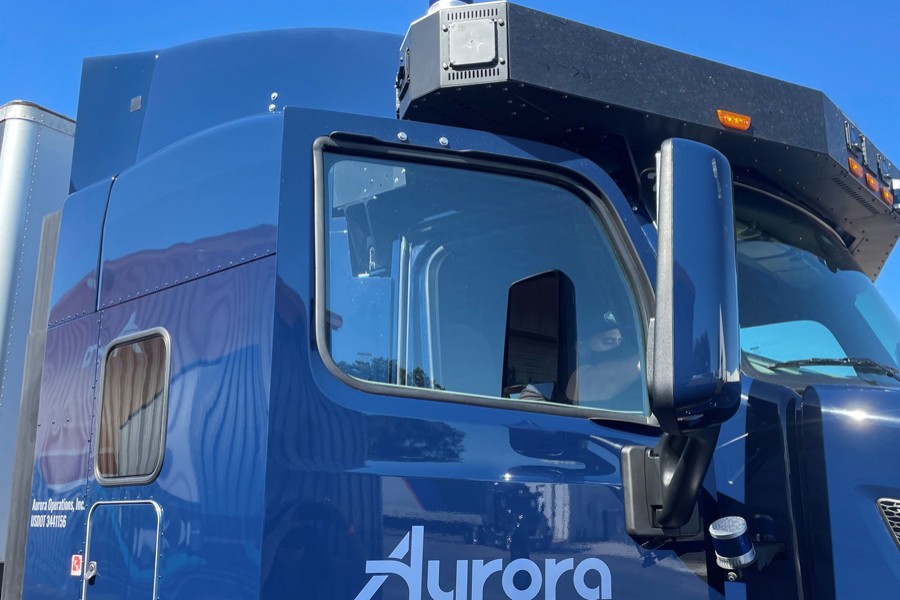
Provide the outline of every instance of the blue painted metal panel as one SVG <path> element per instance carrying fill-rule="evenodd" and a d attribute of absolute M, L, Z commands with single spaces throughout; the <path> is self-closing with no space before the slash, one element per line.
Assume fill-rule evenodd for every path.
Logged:
<path fill-rule="evenodd" d="M 96 504 L 91 510 L 88 529 L 88 545 L 84 564 L 97 563 L 97 575 L 90 581 L 85 582 L 83 599 L 88 600 L 154 600 L 158 547 L 159 519 L 158 506 L 149 502 Z"/>
<path fill-rule="evenodd" d="M 48 333 L 41 386 L 41 400 L 36 437 L 32 493 L 32 507 L 25 564 L 26 573 L 23 594 L 26 599 L 55 599 L 63 597 L 75 598 L 81 594 L 81 579 L 69 575 L 71 555 L 83 555 L 88 504 L 86 495 L 91 464 L 90 459 L 90 443 L 94 410 L 99 322 L 93 315 L 71 321 L 51 329 Z"/>
<path fill-rule="evenodd" d="M 89 59 L 84 64 L 78 113 L 79 132 L 75 148 L 72 176 L 73 191 L 116 174 L 168 145 L 209 128 L 248 116 L 266 114 L 272 102 L 279 110 L 288 104 L 384 116 L 396 114 L 393 83 L 401 37 L 393 34 L 337 29 L 293 29 L 242 34 L 204 40 L 158 51 Z"/>
<path fill-rule="evenodd" d="M 745 572 L 743 581 L 738 584 L 750 597 L 767 594 L 776 597 L 802 597 L 803 583 L 801 579 L 803 555 L 802 544 L 798 544 L 797 535 L 802 535 L 794 516 L 800 505 L 801 476 L 791 462 L 798 460 L 796 442 L 796 413 L 800 398 L 793 390 L 742 376 L 743 398 L 737 414 L 722 425 L 712 470 L 716 479 L 717 503 L 716 516 L 736 515 L 745 518 L 759 550 L 764 550 L 760 544 L 783 544 L 785 553 L 762 570 L 750 569 Z"/>
<path fill-rule="evenodd" d="M 604 428 L 585 419 L 433 401 L 361 392 L 334 378 L 311 343 L 313 261 L 310 147 L 317 136 L 344 131 L 394 143 L 402 130 L 409 144 L 442 150 L 441 135 L 453 149 L 549 161 L 596 183 L 606 192 L 651 274 L 654 254 L 624 198 L 601 169 L 574 154 L 548 146 L 460 129 L 288 108 L 285 114 L 284 180 L 278 228 L 293 234 L 279 236 L 276 306 L 262 580 L 263 598 L 280 598 L 299 588 L 309 598 L 378 598 L 443 597 L 434 585 L 464 593 L 470 583 L 457 576 L 479 561 L 501 560 L 505 568 L 518 558 L 535 562 L 546 576 L 547 560 L 590 565 L 589 559 L 602 559 L 610 569 L 614 597 L 722 597 L 706 580 L 706 554 L 702 543 L 673 543 L 648 552 L 625 533 L 619 453 L 624 444 L 655 444 L 656 437 Z M 407 581 L 397 575 L 381 576 L 366 572 L 366 561 L 396 559 L 392 566 L 411 565 Z M 558 598 L 580 598 L 571 570 L 555 584 Z M 485 598 L 505 597 L 503 576 L 495 573 L 483 586 Z M 507 585 L 529 588 L 528 575 L 508 576 Z M 599 596 L 603 577 L 593 572 L 587 580 Z M 546 452 L 548 435 L 564 449 Z M 547 580 L 538 585 L 540 598 L 547 590 Z"/>
<path fill-rule="evenodd" d="M 615 432 L 581 419 L 369 394 L 350 388 L 336 380 L 304 342 L 308 333 L 305 305 L 296 293 L 280 285 L 276 323 L 264 551 L 263 597 L 283 597 L 289 590 L 303 589 L 309 598 L 355 598 L 372 579 L 364 562 L 386 558 L 414 527 L 424 527 L 422 551 L 425 561 L 440 561 L 438 580 L 443 591 L 457 588 L 456 561 L 530 559 L 543 566 L 547 561 L 602 559 L 611 570 L 615 597 L 657 598 L 663 590 L 671 598 L 719 597 L 693 569 L 706 564 L 703 544 L 671 544 L 649 553 L 625 533 L 619 454 L 622 445 L 654 442 L 654 438 Z M 540 448 L 542 435 L 565 436 L 564 455 L 522 451 L 521 432 L 533 436 L 524 448 Z M 400 577 L 390 577 L 381 588 L 381 598 L 408 598 L 408 588 Z M 557 598 L 578 598 L 571 573 L 557 584 Z M 501 598 L 502 577 L 495 575 L 484 586 L 484 598 Z M 409 449 L 425 448 L 424 454 Z"/>
<path fill-rule="evenodd" d="M 837 596 L 887 597 L 895 593 L 900 576 L 900 564 L 897 560 L 897 545 L 882 518 L 876 503 L 881 498 L 900 499 L 900 491 L 893 459 L 900 447 L 900 390 L 835 385 L 809 387 L 803 395 L 802 417 L 806 425 L 821 431 L 819 440 L 802 439 L 811 446 L 805 449 L 807 460 L 824 466 L 827 470 L 817 468 L 810 482 L 810 493 L 821 498 L 813 518 L 820 521 L 819 528 L 827 537 L 819 549 L 817 560 L 832 562 L 828 565 L 816 565 L 818 575 L 827 575 L 833 568 L 834 592 Z"/>
<path fill-rule="evenodd" d="M 72 191 L 80 190 L 96 182 L 113 177 L 120 171 L 134 163 L 146 111 L 141 109 L 147 105 L 150 86 L 156 62 L 156 52 L 145 52 L 87 59 L 83 65 L 77 116 L 78 130 L 75 143 L 71 179 Z"/>
<path fill-rule="evenodd" d="M 99 182 L 73 194 L 67 199 L 62 214 L 51 295 L 49 322 L 51 326 L 96 311 L 99 282 L 100 243 L 109 194 L 113 181 L 109 179 Z"/>
<path fill-rule="evenodd" d="M 159 52 L 138 158 L 143 158 L 180 139 L 213 126 L 247 116 L 267 113 L 272 103 L 280 110 L 284 106 L 304 106 L 383 116 L 395 116 L 394 81 L 400 37 L 392 34 L 336 29 L 306 29 L 249 33 L 199 41 Z"/>
<path fill-rule="evenodd" d="M 88 502 L 153 499 L 163 511 L 160 545 L 159 596 L 166 598 L 258 598 L 264 485 L 271 359 L 271 347 L 275 260 L 264 258 L 105 309 L 101 313 L 100 351 L 104 351 L 117 337 L 157 327 L 165 328 L 171 339 L 170 377 L 165 455 L 159 477 L 149 485 L 104 487 L 91 479 Z M 217 242 L 223 246 L 239 244 L 244 232 L 221 235 Z"/>
<path fill-rule="evenodd" d="M 106 307 L 273 253 L 275 249 L 281 142 L 282 115 L 266 115 L 246 119 L 211 129 L 174 145 L 143 161 L 117 178 L 110 198 L 103 238 L 99 306 Z"/>

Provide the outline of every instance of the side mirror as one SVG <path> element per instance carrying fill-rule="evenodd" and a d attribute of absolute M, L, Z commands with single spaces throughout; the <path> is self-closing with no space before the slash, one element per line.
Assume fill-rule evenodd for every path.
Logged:
<path fill-rule="evenodd" d="M 509 290 L 502 383 L 502 396 L 565 403 L 569 403 L 566 393 L 567 384 L 576 367 L 575 292 L 571 279 L 558 269 L 534 275 L 514 283 Z"/>
<path fill-rule="evenodd" d="M 666 433 L 680 435 L 724 422 L 734 414 L 740 402 L 740 353 L 732 182 L 730 163 L 721 153 L 706 145 L 682 139 L 671 139 L 664 142 L 658 155 L 657 213 L 658 217 L 658 252 L 655 318 L 648 351 L 648 361 L 651 367 L 648 385 L 654 414 Z"/>
<path fill-rule="evenodd" d="M 648 385 L 653 413 L 665 432 L 656 447 L 628 446 L 621 451 L 627 532 L 644 537 L 680 537 L 697 535 L 700 530 L 697 502 L 718 439 L 719 425 L 733 415 L 740 403 L 740 353 L 732 182 L 729 161 L 712 147 L 682 139 L 665 140 L 658 155 L 657 213 L 658 219 L 657 304 L 648 344 Z"/>

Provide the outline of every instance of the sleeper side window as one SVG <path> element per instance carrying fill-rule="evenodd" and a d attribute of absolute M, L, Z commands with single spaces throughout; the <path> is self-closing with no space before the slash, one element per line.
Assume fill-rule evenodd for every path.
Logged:
<path fill-rule="evenodd" d="M 153 480 L 160 470 L 163 455 L 167 408 L 169 360 L 167 339 L 162 332 L 152 332 L 113 343 L 106 354 L 103 374 L 96 471 L 99 480 L 106 484 L 145 483 Z"/>
<path fill-rule="evenodd" d="M 434 396 L 448 394 L 507 400 L 512 407 L 524 403 L 555 403 L 642 415 L 649 414 L 643 365 L 644 333 L 635 297 L 607 233 L 588 200 L 567 187 L 547 181 L 508 174 L 412 161 L 351 156 L 325 151 L 324 155 L 324 283 L 323 340 L 337 369 L 357 380 L 391 387 L 404 395 Z"/>

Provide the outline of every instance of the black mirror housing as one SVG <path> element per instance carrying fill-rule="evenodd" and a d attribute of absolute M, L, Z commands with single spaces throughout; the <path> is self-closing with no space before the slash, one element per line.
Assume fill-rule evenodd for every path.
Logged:
<path fill-rule="evenodd" d="M 648 336 L 648 385 L 653 413 L 664 432 L 656 447 L 627 446 L 622 449 L 622 468 L 627 531 L 633 536 L 687 538 L 700 534 L 698 498 L 717 443 L 720 424 L 732 416 L 740 404 L 740 351 L 734 219 L 731 168 L 726 158 L 712 147 L 682 139 L 665 140 L 658 155 L 657 183 L 658 248 L 656 313 Z"/>
<path fill-rule="evenodd" d="M 653 412 L 663 429 L 669 434 L 680 435 L 720 424 L 732 416 L 740 403 L 740 353 L 732 178 L 729 162 L 720 152 L 704 144 L 682 139 L 670 139 L 663 143 L 658 156 L 657 182 L 658 251 L 655 317 L 648 346 L 648 384 Z"/>

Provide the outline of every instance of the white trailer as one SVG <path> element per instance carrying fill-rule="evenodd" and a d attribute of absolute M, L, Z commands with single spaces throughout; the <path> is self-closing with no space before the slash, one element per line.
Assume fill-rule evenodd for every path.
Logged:
<path fill-rule="evenodd" d="M 27 478 L 29 491 L 32 472 L 14 472 L 14 460 L 17 449 L 17 428 L 21 417 L 28 418 L 29 407 L 23 406 L 24 366 L 32 317 L 43 318 L 42 328 L 46 328 L 46 308 L 33 311 L 43 217 L 60 209 L 68 196 L 75 127 L 73 120 L 31 103 L 15 101 L 0 106 L 0 582 L 2 582 L 9 544 L 24 544 L 24 529 L 19 536 L 9 514 L 15 514 L 13 492 Z M 28 452 L 21 439 L 19 452 Z M 9 548 L 10 554 L 22 554 Z"/>

